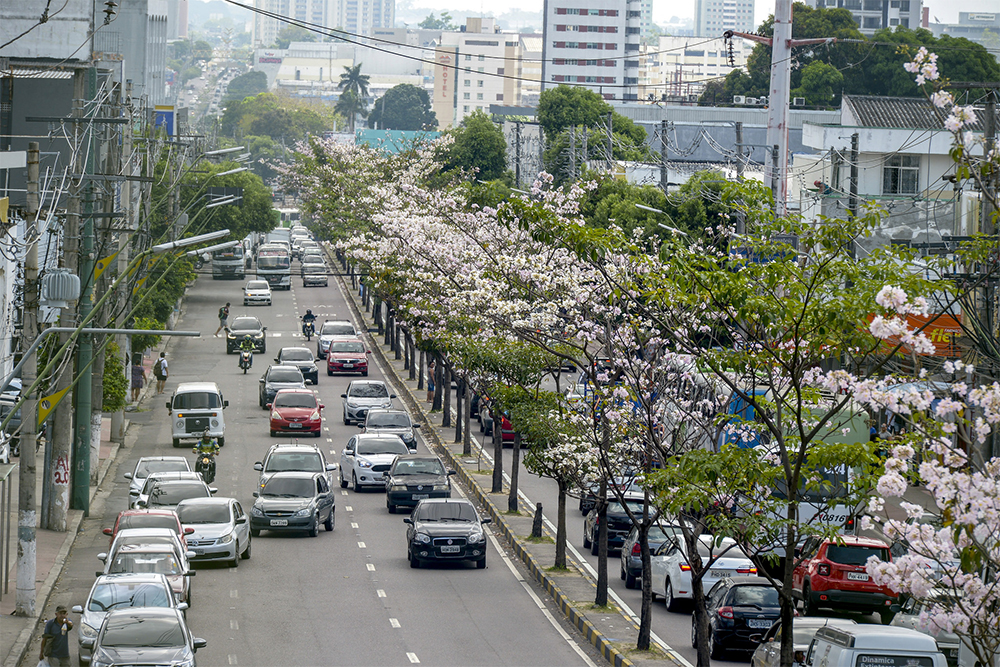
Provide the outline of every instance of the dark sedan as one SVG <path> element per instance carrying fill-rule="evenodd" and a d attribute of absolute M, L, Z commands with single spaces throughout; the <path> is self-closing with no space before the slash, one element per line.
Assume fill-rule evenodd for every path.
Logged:
<path fill-rule="evenodd" d="M 728 577 L 718 581 L 706 595 L 707 612 L 709 619 L 709 639 L 712 660 L 721 660 L 727 650 L 737 650 L 749 653 L 755 651 L 763 636 L 780 617 L 780 604 L 778 592 L 764 579 L 757 577 Z M 696 637 L 693 625 L 692 640 Z"/>
<path fill-rule="evenodd" d="M 474 560 L 479 569 L 486 568 L 486 535 L 482 525 L 491 521 L 489 517 L 481 518 L 472 503 L 463 499 L 426 499 L 418 502 L 411 516 L 403 520 L 407 525 L 407 557 L 412 568 L 419 568 L 422 563 L 430 561 L 461 561 Z"/>
<path fill-rule="evenodd" d="M 302 347 L 282 347 L 274 361 L 276 364 L 281 365 L 298 367 L 302 374 L 305 381 L 310 382 L 315 385 L 318 383 L 318 369 L 313 354 L 308 348 Z"/>
<path fill-rule="evenodd" d="M 311 537 L 317 537 L 321 523 L 328 532 L 334 530 L 335 518 L 335 500 L 325 473 L 295 472 L 278 472 L 267 479 L 260 491 L 253 494 L 256 499 L 250 513 L 251 536 L 257 537 L 261 530 L 282 531 L 294 530 L 307 531 Z"/>
<path fill-rule="evenodd" d="M 258 318 L 249 316 L 235 318 L 226 330 L 226 354 L 231 354 L 239 350 L 240 345 L 246 336 L 250 336 L 256 352 L 266 353 L 266 340 L 265 333 L 267 328 L 263 326 Z"/>
<path fill-rule="evenodd" d="M 298 367 L 287 365 L 270 365 L 266 370 L 264 374 L 259 380 L 259 395 L 258 400 L 260 408 L 265 408 L 272 403 L 278 391 L 282 389 L 305 389 L 305 379 Z"/>
<path fill-rule="evenodd" d="M 606 514 L 608 533 L 608 553 L 621 549 L 627 536 L 633 527 L 632 521 L 624 506 L 620 503 L 615 501 L 608 501 Z M 595 506 L 585 517 L 583 541 L 583 548 L 591 550 L 592 554 L 597 555 L 599 547 L 599 521 L 598 510 Z M 643 511 L 643 501 L 639 499 L 627 499 L 628 507 L 633 516 L 641 516 Z"/>
<path fill-rule="evenodd" d="M 109 611 L 96 638 L 87 637 L 80 640 L 81 646 L 92 651 L 91 665 L 196 665 L 195 652 L 207 645 L 206 640 L 193 636 L 187 626 L 183 611 L 175 608 L 151 607 L 131 607 Z"/>
<path fill-rule="evenodd" d="M 455 474 L 455 470 L 446 470 L 438 458 L 430 456 L 406 455 L 396 458 L 386 475 L 386 504 L 390 513 L 395 513 L 397 506 L 412 507 L 422 500 L 430 498 L 451 498 L 451 486 L 449 476 Z"/>

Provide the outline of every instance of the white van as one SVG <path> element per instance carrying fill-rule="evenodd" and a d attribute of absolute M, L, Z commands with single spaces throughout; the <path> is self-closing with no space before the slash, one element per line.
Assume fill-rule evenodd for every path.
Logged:
<path fill-rule="evenodd" d="M 806 659 L 808 667 L 948 667 L 945 656 L 939 650 L 933 637 L 912 629 L 888 626 L 859 624 L 855 626 L 843 627 L 827 626 L 819 629 L 812 641 Z"/>
<path fill-rule="evenodd" d="M 179 447 L 182 440 L 200 439 L 204 431 L 208 429 L 212 437 L 217 438 L 219 446 L 224 446 L 225 425 L 223 411 L 228 405 L 216 382 L 186 382 L 178 385 L 171 399 L 166 406 L 171 419 L 172 441 L 174 447 Z"/>

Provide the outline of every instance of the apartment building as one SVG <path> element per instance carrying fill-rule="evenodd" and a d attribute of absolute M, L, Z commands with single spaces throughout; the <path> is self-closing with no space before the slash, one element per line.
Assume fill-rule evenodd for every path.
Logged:
<path fill-rule="evenodd" d="M 641 100 L 656 101 L 687 102 L 701 94 L 707 82 L 725 76 L 735 68 L 745 69 L 747 59 L 752 51 L 752 45 L 738 39 L 733 41 L 732 64 L 729 59 L 730 54 L 722 38 L 706 43 L 704 39 L 688 37 L 661 36 L 656 46 L 642 46 L 640 50 L 640 80 L 639 91 Z"/>
<path fill-rule="evenodd" d="M 893 29 L 898 26 L 914 29 L 922 26 L 922 0 L 804 0 L 808 6 L 816 8 L 841 8 L 848 9 L 863 34 L 870 36 L 883 27 Z"/>
<path fill-rule="evenodd" d="M 543 12 L 543 48 L 542 91 L 563 84 L 584 86 L 599 93 L 607 100 L 629 101 L 638 99 L 640 41 L 641 37 L 642 0 L 545 0 Z"/>
<path fill-rule="evenodd" d="M 372 35 L 374 30 L 378 28 L 393 28 L 395 16 L 395 0 L 328 0 L 332 5 L 333 19 L 330 25 L 356 35 Z"/>
<path fill-rule="evenodd" d="M 721 36 L 725 31 L 730 30 L 741 32 L 751 32 L 755 31 L 754 18 L 754 0 L 696 0 L 695 13 L 695 36 L 704 37 L 710 37 Z"/>
<path fill-rule="evenodd" d="M 518 81 L 516 82 L 519 94 L 509 105 L 518 106 L 536 107 L 538 103 L 541 89 L 543 46 L 543 38 L 539 35 L 532 35 L 520 34 L 520 57 L 517 68 Z"/>

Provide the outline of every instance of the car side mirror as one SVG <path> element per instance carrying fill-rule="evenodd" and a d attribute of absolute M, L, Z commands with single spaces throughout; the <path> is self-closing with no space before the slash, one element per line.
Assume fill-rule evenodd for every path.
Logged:
<path fill-rule="evenodd" d="M 392 399 L 396 398 L 397 396 L 394 394 L 390 394 L 389 398 Z"/>
<path fill-rule="evenodd" d="M 492 523 L 492 518 L 490 517 L 485 517 L 481 519 L 481 523 L 483 524 Z"/>
<path fill-rule="evenodd" d="M 104 552 L 102 552 L 97 555 L 98 560 L 102 561 L 102 562 L 106 561 L 107 557 L 108 557 L 108 553 Z"/>
<path fill-rule="evenodd" d="M 195 637 L 193 640 L 193 648 L 195 651 L 200 648 L 204 648 L 207 647 L 207 640 L 201 638 Z"/>
<path fill-rule="evenodd" d="M 171 402 L 167 401 L 165 404 L 166 408 L 167 408 L 168 412 L 171 411 Z"/>
<path fill-rule="evenodd" d="M 370 350 L 366 350 L 366 355 L 371 355 L 372 353 L 372 351 Z"/>
<path fill-rule="evenodd" d="M 252 497 L 257 498 L 259 497 L 259 493 L 257 492 L 253 492 L 252 495 Z"/>
<path fill-rule="evenodd" d="M 136 507 L 139 508 L 144 508 L 147 506 L 147 502 L 144 500 L 137 500 L 136 503 Z"/>
<path fill-rule="evenodd" d="M 344 393 L 340 395 L 342 397 L 340 398 L 344 398 L 346 399 L 348 394 Z"/>
<path fill-rule="evenodd" d="M 262 331 L 267 331 L 268 327 L 264 326 L 266 327 L 262 327 Z"/>
<path fill-rule="evenodd" d="M 229 406 L 229 402 L 228 400 L 224 400 L 223 403 L 223 408 L 227 408 Z"/>
<path fill-rule="evenodd" d="M 262 471 L 262 462 L 255 462 L 252 468 L 256 471 Z"/>
<path fill-rule="evenodd" d="M 189 535 L 194 533 L 195 529 L 191 527 L 185 527 L 184 530 L 184 535 Z"/>
<path fill-rule="evenodd" d="M 359 423 L 357 425 L 359 429 L 365 429 L 366 427 L 364 423 Z"/>
<path fill-rule="evenodd" d="M 104 528 L 102 532 L 104 533 L 102 534 L 108 535 L 110 536 L 114 534 L 112 528 Z"/>
<path fill-rule="evenodd" d="M 323 410 L 325 408 L 325 404 L 320 404 L 319 407 L 320 410 Z"/>
<path fill-rule="evenodd" d="M 274 358 L 275 363 L 279 364 L 281 363 L 279 358 Z"/>
<path fill-rule="evenodd" d="M 83 614 L 83 607 L 80 605 L 75 605 L 71 608 L 71 612 L 79 614 Z"/>
<path fill-rule="evenodd" d="M 417 453 L 417 449 L 415 448 L 409 448 L 409 450 L 408 450 L 410 454 L 415 454 Z"/>
<path fill-rule="evenodd" d="M 189 608 L 189 607 L 188 603 L 184 602 L 179 602 L 181 603 L 177 603 L 176 608 L 179 610 L 183 611 Z"/>
<path fill-rule="evenodd" d="M 259 383 L 264 383 L 265 381 L 264 377 L 262 377 L 259 379 Z"/>
<path fill-rule="evenodd" d="M 412 426 L 412 428 L 419 429 L 421 426 L 421 424 L 419 423 L 413 423 Z"/>
<path fill-rule="evenodd" d="M 80 646 L 86 648 L 91 649 L 95 646 L 96 638 L 82 637 L 79 640 Z M 101 573 L 98 573 L 100 577 Z"/>
<path fill-rule="evenodd" d="M 902 609 L 901 605 L 897 604 L 892 604 L 889 609 L 893 613 L 897 613 Z"/>
<path fill-rule="evenodd" d="M 218 492 L 218 488 L 214 487 L 209 487 L 210 494 L 214 495 L 215 494 Z"/>
<path fill-rule="evenodd" d="M 266 403 L 265 406 L 267 409 L 271 409 L 273 405 L 273 403 Z"/>
<path fill-rule="evenodd" d="M 334 471 L 338 469 L 338 467 L 336 463 L 328 463 L 326 466 L 326 471 Z"/>
<path fill-rule="evenodd" d="M 197 572 L 194 570 L 187 570 L 189 571 L 185 572 L 183 576 L 190 577 L 196 576 Z"/>
<path fill-rule="evenodd" d="M 124 476 L 125 479 L 131 480 L 133 477 L 132 473 L 125 473 Z"/>
<path fill-rule="evenodd" d="M 102 571 L 98 571 L 94 573 L 96 577 L 100 577 L 104 575 L 104 572 Z"/>
<path fill-rule="evenodd" d="M 242 516 L 238 518 L 237 517 L 236 522 L 238 524 L 243 524 L 247 522 L 247 520 L 246 516 Z"/>
<path fill-rule="evenodd" d="M 412 518 L 408 517 L 407 517 L 402 520 L 404 524 L 413 524 L 413 522 Z"/>
<path fill-rule="evenodd" d="M 457 474 L 456 470 L 452 469 L 448 469 L 445 473 L 449 476 L 455 475 Z"/>

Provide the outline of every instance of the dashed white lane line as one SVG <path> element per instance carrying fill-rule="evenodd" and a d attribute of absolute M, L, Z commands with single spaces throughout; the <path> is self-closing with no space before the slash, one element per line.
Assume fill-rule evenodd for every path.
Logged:
<path fill-rule="evenodd" d="M 237 620 L 234 619 L 230 621 L 230 625 L 232 630 L 237 630 L 239 629 L 239 625 Z"/>
<path fill-rule="evenodd" d="M 407 652 L 407 657 L 412 664 L 416 664 L 420 663 L 420 661 L 416 654 L 411 652 Z"/>
<path fill-rule="evenodd" d="M 397 618 L 390 618 L 389 620 L 391 627 L 397 629 L 401 628 L 401 625 Z"/>
<path fill-rule="evenodd" d="M 351 524 L 352 529 L 358 529 L 358 524 L 353 522 Z"/>
<path fill-rule="evenodd" d="M 365 542 L 361 541 L 359 541 L 358 543 L 357 541 L 358 547 L 358 548 L 363 549 L 367 548 Z"/>
<path fill-rule="evenodd" d="M 230 591 L 230 597 L 233 598 L 237 598 L 239 597 L 238 592 L 238 590 L 234 589 Z"/>
<path fill-rule="evenodd" d="M 365 565 L 368 571 L 372 572 L 376 571 L 376 566 L 373 564 L 369 563 Z"/>
<path fill-rule="evenodd" d="M 237 660 L 237 656 L 233 654 L 229 654 L 228 657 L 228 664 L 231 665 L 236 665 L 238 664 Z"/>
<path fill-rule="evenodd" d="M 386 594 L 384 590 L 381 589 L 377 589 L 377 596 L 380 598 L 386 598 Z"/>
<path fill-rule="evenodd" d="M 349 495 L 347 490 L 341 490 L 342 497 L 343 496 L 347 496 Z"/>
<path fill-rule="evenodd" d="M 350 512 L 354 511 L 353 510 L 353 507 L 351 506 L 345 506 L 345 511 Z"/>
<path fill-rule="evenodd" d="M 283 333 L 279 332 L 275 332 L 271 334 L 271 337 L 275 338 L 277 337 L 281 337 Z"/>

